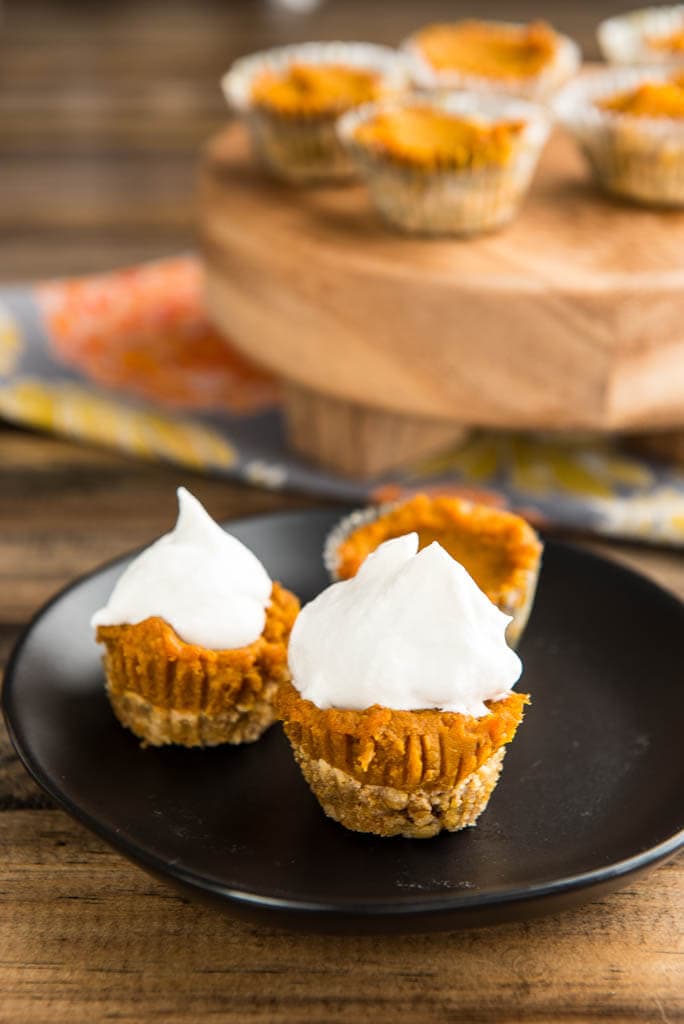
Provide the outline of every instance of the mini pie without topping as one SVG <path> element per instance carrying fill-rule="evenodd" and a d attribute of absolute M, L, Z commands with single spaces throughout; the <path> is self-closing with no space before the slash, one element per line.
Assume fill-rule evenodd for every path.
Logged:
<path fill-rule="evenodd" d="M 414 531 L 418 532 L 421 549 L 437 540 L 445 550 L 464 566 L 487 597 L 513 619 L 507 630 L 507 638 L 513 645 L 519 639 L 531 609 L 539 571 L 542 545 L 535 531 L 524 519 L 509 512 L 457 498 L 417 496 L 378 514 L 350 530 L 341 538 L 329 556 L 336 576 L 345 579 L 355 575 L 365 558 L 384 541 Z"/>
<path fill-rule="evenodd" d="M 452 70 L 487 78 L 498 79 L 535 77 L 554 61 L 558 50 L 558 36 L 545 22 L 535 22 L 528 25 L 507 25 L 471 20 L 456 23 L 429 25 L 415 35 L 415 42 L 426 61 L 437 71 Z"/>
<path fill-rule="evenodd" d="M 410 166 L 427 169 L 477 169 L 490 166 L 503 166 L 510 160 L 516 143 L 525 127 L 521 121 L 506 121 L 487 123 L 472 117 L 468 118 L 426 106 L 410 106 L 378 113 L 358 126 L 354 134 L 355 141 L 376 153 Z"/>
<path fill-rule="evenodd" d="M 255 741 L 276 718 L 273 703 L 278 687 L 288 679 L 287 642 L 299 608 L 297 597 L 275 582 L 263 632 L 253 643 L 237 649 L 211 650 L 182 641 L 169 624 L 159 617 L 151 617 L 137 624 L 98 627 L 96 640 L 105 644 L 104 662 L 108 695 L 117 718 L 147 744 L 156 746 L 173 743 L 191 747 Z"/>
<path fill-rule="evenodd" d="M 408 86 L 410 63 L 405 56 L 387 48 L 362 43 L 322 42 L 273 49 L 238 60 L 223 79 L 223 88 L 229 103 L 243 114 L 250 131 L 255 152 L 270 171 L 277 177 L 293 184 L 309 184 L 350 179 L 356 170 L 337 136 L 336 127 L 339 116 L 372 100 L 387 97 L 403 91 Z"/>
<path fill-rule="evenodd" d="M 575 135 L 598 182 L 608 191 L 641 203 L 678 207 L 684 206 L 684 75 L 663 69 L 626 68 L 618 71 L 610 70 L 573 83 L 559 95 L 555 104 L 556 117 Z"/>
<path fill-rule="evenodd" d="M 509 96 L 494 95 L 486 90 L 471 92 L 455 91 L 412 96 L 347 112 L 338 123 L 339 136 L 368 186 L 371 200 L 382 216 L 392 225 L 410 233 L 471 235 L 500 228 L 516 215 L 528 188 L 550 128 L 544 107 Z"/>
<path fill-rule="evenodd" d="M 251 99 L 256 106 L 283 116 L 328 116 L 340 113 L 350 108 L 379 98 L 383 93 L 381 77 L 372 70 L 328 63 L 315 64 L 293 63 L 283 71 L 265 70 L 253 81 Z"/>

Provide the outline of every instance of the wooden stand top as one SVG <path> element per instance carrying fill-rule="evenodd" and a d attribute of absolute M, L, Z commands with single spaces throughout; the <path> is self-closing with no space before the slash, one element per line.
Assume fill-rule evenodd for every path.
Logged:
<path fill-rule="evenodd" d="M 208 265 L 210 306 L 217 319 L 243 348 L 280 375 L 314 391 L 404 414 L 456 420 L 465 424 L 509 427 L 614 429 L 680 426 L 684 419 L 684 212 L 645 209 L 612 200 L 598 193 L 572 140 L 557 132 L 544 152 L 533 187 L 516 221 L 497 233 L 470 239 L 430 239 L 400 235 L 379 221 L 362 186 L 298 189 L 272 181 L 255 167 L 243 128 L 235 124 L 214 138 L 205 153 L 200 194 L 200 230 Z"/>
<path fill-rule="evenodd" d="M 626 285 L 667 289 L 674 284 L 684 285 L 684 211 L 646 208 L 607 197 L 594 188 L 579 149 L 569 136 L 557 130 L 543 153 L 533 185 L 518 217 L 504 229 L 472 238 L 425 237 L 405 235 L 384 224 L 372 207 L 363 184 L 310 187 L 297 187 L 275 181 L 253 162 L 246 131 L 237 122 L 214 137 L 205 152 L 205 166 L 225 188 L 224 202 L 240 223 L 251 223 L 254 237 L 267 227 L 274 247 L 284 239 L 295 241 L 304 253 L 311 249 L 341 264 L 351 260 L 371 271 L 432 281 L 443 274 L 459 285 L 509 289 L 535 294 L 542 285 L 561 292 L 612 292 Z M 220 217 L 222 206 L 213 212 Z"/>

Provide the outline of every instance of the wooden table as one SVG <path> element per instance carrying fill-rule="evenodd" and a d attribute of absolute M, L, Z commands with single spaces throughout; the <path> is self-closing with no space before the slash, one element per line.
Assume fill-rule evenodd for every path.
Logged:
<path fill-rule="evenodd" d="M 249 925 L 187 902 L 131 865 L 50 805 L 27 777 L 0 732 L 0 1024 L 39 1022 L 194 1022 L 201 1019 L 278 1024 L 408 1020 L 417 1022 L 620 1021 L 673 1022 L 684 1018 L 681 927 L 684 863 L 670 862 L 616 894 L 571 912 L 525 924 L 433 936 L 318 938 Z M 3 280 L 96 269 L 175 250 L 191 241 L 190 189 L 195 148 L 225 117 L 215 81 L 235 53 L 286 39 L 359 35 L 391 42 L 423 18 L 458 9 L 458 3 L 391 4 L 331 2 L 306 25 L 271 5 L 175 2 L 60 5 L 27 1 L 9 5 L 0 40 L 4 81 L 0 96 L 0 144 L 3 150 L 3 188 L 0 192 L 0 276 Z M 69 579 L 169 528 L 172 488 L 182 480 L 221 518 L 307 505 L 307 499 L 230 485 L 0 425 L 0 663 L 4 663 L 18 631 L 38 606 Z M 684 597 L 684 565 L 680 555 L 635 547 L 594 545 L 649 574 Z M 575 34 L 591 54 L 589 33 L 600 6 L 588 2 L 559 9 L 558 24 Z M 547 3 L 519 3 L 518 15 L 548 13 Z M 478 5 L 478 11 L 506 15 L 509 4 Z"/>

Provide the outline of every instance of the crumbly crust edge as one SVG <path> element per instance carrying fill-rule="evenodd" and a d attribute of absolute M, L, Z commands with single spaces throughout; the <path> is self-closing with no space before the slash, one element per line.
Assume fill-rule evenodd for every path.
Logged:
<path fill-rule="evenodd" d="M 431 838 L 443 830 L 454 832 L 474 825 L 486 807 L 500 775 L 506 748 L 502 746 L 483 764 L 454 787 L 437 791 L 420 788 L 408 791 L 392 787 L 363 784 L 342 770 L 334 767 L 322 758 L 311 758 L 300 748 L 293 748 L 294 755 L 304 776 L 326 815 L 352 831 L 371 833 L 384 837 Z"/>

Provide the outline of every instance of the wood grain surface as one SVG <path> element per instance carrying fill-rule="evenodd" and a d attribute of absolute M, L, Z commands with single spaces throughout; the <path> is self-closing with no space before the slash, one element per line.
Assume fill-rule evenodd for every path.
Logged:
<path fill-rule="evenodd" d="M 537 1021 L 675 1022 L 681 1012 L 681 963 L 671 943 L 678 927 L 676 908 L 682 896 L 682 874 L 675 864 L 665 864 L 651 877 L 584 908 L 524 925 L 509 925 L 437 936 L 321 937 L 284 933 L 235 921 L 217 911 L 190 904 L 130 865 L 60 813 L 48 811 L 12 812 L 2 815 L 0 862 L 10 867 L 0 894 L 0 990 L 3 994 L 0 1020 L 8 1022 L 46 1020 L 68 1024 L 90 1024 L 112 1018 L 130 1024 L 151 1020 L 188 1024 L 207 1018 L 239 1024 L 319 1024 L 403 1020 L 428 1024 Z"/>
<path fill-rule="evenodd" d="M 431 937 L 317 938 L 253 926 L 185 901 L 107 848 L 45 799 L 17 762 L 0 725 L 0 1024 L 89 1024 L 112 1019 L 128 1024 L 190 1024 L 203 1019 L 240 1024 L 356 1024 L 358 1020 L 432 1022 L 666 1022 L 684 1021 L 682 918 L 684 867 L 681 859 L 582 909 L 532 923 Z M 192 242 L 192 183 L 198 147 L 226 118 L 216 81 L 234 55 L 266 45 L 315 36 L 397 41 L 420 20 L 474 10 L 458 0 L 439 2 L 331 0 L 307 21 L 272 4 L 171 0 L 119 0 L 117 4 L 10 0 L 2 8 L 0 118 L 2 160 L 0 278 L 10 280 L 99 269 L 173 251 Z M 308 504 L 305 498 L 242 487 L 0 425 L 0 666 L 18 634 L 38 606 L 73 577 L 164 532 L 173 518 L 173 488 L 185 482 L 219 519 Z M 523 0 L 513 16 L 547 15 L 593 54 L 592 30 L 598 16 L 623 8 L 624 1 L 559 5 Z M 642 570 L 684 597 L 682 555 L 630 546 L 597 546 Z M 511 3 L 479 3 L 478 13 L 511 17 Z"/>

